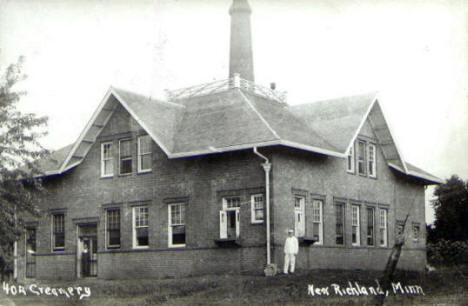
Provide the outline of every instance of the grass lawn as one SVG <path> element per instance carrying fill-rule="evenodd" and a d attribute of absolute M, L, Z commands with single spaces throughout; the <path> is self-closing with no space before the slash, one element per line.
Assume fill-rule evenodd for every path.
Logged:
<path fill-rule="evenodd" d="M 375 280 L 380 277 L 380 272 L 331 270 L 318 270 L 314 271 L 299 271 L 294 275 L 278 275 L 274 277 L 266 277 L 259 275 L 210 275 L 175 279 L 109 280 L 87 279 L 73 282 L 39 282 L 35 284 L 45 287 L 66 288 L 70 286 L 88 286 L 91 290 L 91 297 L 80 300 L 75 296 L 70 298 L 42 295 L 37 297 L 29 292 L 27 296 L 22 295 L 10 296 L 6 298 L 0 287 L 0 305 L 12 302 L 17 305 L 149 305 L 159 304 L 174 305 L 186 304 L 195 305 L 218 304 L 240 305 L 263 304 L 310 304 L 371 305 L 376 303 L 375 296 L 366 296 L 359 290 L 360 296 L 340 295 L 331 284 L 335 283 L 340 286 L 339 291 L 345 293 L 350 281 L 356 289 L 355 281 L 361 288 L 377 287 Z M 398 272 L 394 282 L 401 282 L 401 286 L 410 285 L 419 285 L 425 294 L 395 294 L 391 292 L 385 299 L 385 304 L 428 305 L 468 305 L 468 267 L 439 268 L 435 273 Z M 328 288 L 329 296 L 308 295 L 309 284 L 319 288 Z"/>

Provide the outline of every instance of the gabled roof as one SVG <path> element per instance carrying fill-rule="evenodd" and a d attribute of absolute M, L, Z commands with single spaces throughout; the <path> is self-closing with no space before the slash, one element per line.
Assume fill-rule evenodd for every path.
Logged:
<path fill-rule="evenodd" d="M 237 88 L 231 86 L 221 90 L 215 90 L 203 95 L 191 95 L 169 102 L 156 100 L 124 90 L 111 87 L 76 142 L 56 152 L 56 163 L 44 162 L 46 174 L 59 174 L 78 165 L 83 160 L 117 107 L 119 102 L 161 148 L 169 158 L 179 158 L 261 147 L 280 145 L 327 155 L 344 158 L 366 120 L 370 121 L 379 143 L 385 143 L 382 147 L 383 152 L 389 166 L 406 174 L 421 178 L 429 182 L 440 182 L 440 180 L 416 167 L 407 168 L 384 117 L 375 93 L 292 106 L 270 99 L 268 95 L 260 95 L 248 88 Z"/>

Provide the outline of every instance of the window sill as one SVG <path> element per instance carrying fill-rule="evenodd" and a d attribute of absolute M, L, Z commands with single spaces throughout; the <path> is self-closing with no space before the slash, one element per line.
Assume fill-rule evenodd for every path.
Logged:
<path fill-rule="evenodd" d="M 132 171 L 131 173 L 126 173 L 120 174 L 117 176 L 121 177 L 130 176 L 134 173 Z"/>
<path fill-rule="evenodd" d="M 302 246 L 308 246 L 312 245 L 317 241 L 313 238 L 307 237 L 299 237 L 298 240 L 299 240 L 299 244 Z"/>
<path fill-rule="evenodd" d="M 137 174 L 147 174 L 152 172 L 152 169 L 148 169 L 150 170 L 142 170 L 137 172 Z"/>
<path fill-rule="evenodd" d="M 106 249 L 109 250 L 120 249 L 121 246 L 119 245 L 117 246 L 107 246 Z"/>
<path fill-rule="evenodd" d="M 229 238 L 225 238 L 221 239 L 215 239 L 215 243 L 220 247 L 231 248 L 237 248 L 241 246 L 238 241 L 237 239 Z"/>
<path fill-rule="evenodd" d="M 173 249 L 183 249 L 187 246 L 185 244 L 181 244 L 179 245 L 169 245 L 168 248 Z"/>
<path fill-rule="evenodd" d="M 347 170 L 346 173 L 353 175 L 357 174 L 354 172 L 356 171 L 353 171 Z"/>
<path fill-rule="evenodd" d="M 65 252 L 65 248 L 55 248 L 51 251 L 54 252 Z"/>
<path fill-rule="evenodd" d="M 260 225 L 264 224 L 264 223 L 263 219 L 262 221 L 251 221 L 251 225 Z"/>
<path fill-rule="evenodd" d="M 110 179 L 114 177 L 113 173 L 112 175 L 102 176 L 101 175 L 100 179 Z"/>
<path fill-rule="evenodd" d="M 150 247 L 148 246 L 133 246 L 132 249 L 137 250 L 143 249 L 147 249 Z"/>

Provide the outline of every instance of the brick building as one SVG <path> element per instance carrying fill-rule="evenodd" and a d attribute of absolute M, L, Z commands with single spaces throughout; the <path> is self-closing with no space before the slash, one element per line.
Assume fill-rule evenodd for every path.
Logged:
<path fill-rule="evenodd" d="M 231 9 L 231 42 L 229 79 L 173 91 L 165 102 L 111 87 L 76 142 L 55 152 L 51 159 L 43 162 L 45 194 L 39 196 L 40 218 L 28 221 L 25 240 L 17 244 L 17 272 L 19 278 L 70 279 L 94 276 L 104 279 L 166 277 L 227 272 L 262 271 L 268 262 L 283 264 L 282 247 L 288 228 L 293 228 L 301 243 L 297 269 L 383 269 L 402 221 L 409 215 L 406 230 L 406 242 L 398 267 L 405 269 L 422 270 L 425 264 L 425 234 L 424 189 L 426 185 L 441 183 L 439 179 L 404 161 L 393 138 L 375 93 L 296 105 L 287 104 L 281 92 L 255 84 L 250 37 L 250 8 L 246 0 L 234 0 Z"/>

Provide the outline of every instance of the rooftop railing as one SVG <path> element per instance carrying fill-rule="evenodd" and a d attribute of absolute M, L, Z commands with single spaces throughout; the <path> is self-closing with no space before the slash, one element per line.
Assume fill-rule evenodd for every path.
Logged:
<path fill-rule="evenodd" d="M 239 88 L 247 91 L 253 94 L 281 103 L 286 104 L 287 92 L 275 90 L 241 78 L 237 73 L 231 78 L 212 82 L 179 89 L 173 90 L 166 90 L 166 94 L 169 101 L 174 101 L 214 94 L 226 91 L 233 88 Z"/>

